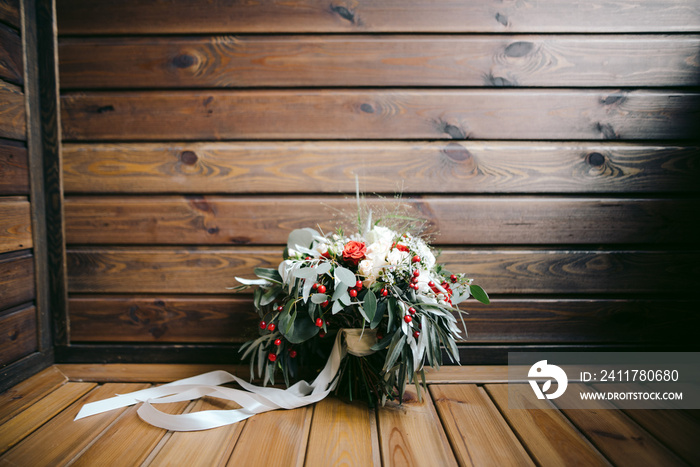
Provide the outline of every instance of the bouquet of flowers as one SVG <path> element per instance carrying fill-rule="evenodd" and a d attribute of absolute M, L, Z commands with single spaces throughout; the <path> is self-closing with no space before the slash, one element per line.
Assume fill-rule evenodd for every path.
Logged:
<path fill-rule="evenodd" d="M 301 370 L 319 370 L 327 360 L 336 334 L 342 332 L 349 353 L 341 363 L 335 392 L 340 395 L 367 400 L 371 405 L 398 397 L 402 400 L 407 381 L 415 384 L 420 398 L 419 378 L 425 384 L 424 368 L 426 364 L 437 369 L 442 363 L 442 346 L 453 361 L 460 361 L 455 340 L 461 336 L 455 315 L 463 317 L 457 305 L 471 296 L 484 304 L 490 301 L 484 290 L 462 274 L 452 274 L 436 262 L 435 253 L 420 236 L 371 222 L 371 211 L 363 231 L 347 236 L 340 229 L 332 234 L 323 234 L 309 228 L 295 230 L 290 233 L 283 260 L 277 269 L 256 268 L 254 272 L 259 279 L 251 280 L 236 278 L 243 285 L 236 288 L 255 286 L 254 305 L 259 315 L 259 337 L 242 345 L 243 359 L 250 358 L 251 379 L 256 368 L 265 385 L 281 373 L 288 387 L 291 378 L 299 377 Z"/>

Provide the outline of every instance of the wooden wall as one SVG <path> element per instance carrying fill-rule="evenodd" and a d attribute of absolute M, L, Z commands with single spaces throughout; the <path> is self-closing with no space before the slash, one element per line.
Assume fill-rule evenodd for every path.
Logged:
<path fill-rule="evenodd" d="M 0 1 L 0 391 L 48 365 L 53 359 L 49 298 L 50 293 L 46 235 L 46 205 L 44 181 L 44 155 L 58 163 L 58 152 L 45 151 L 42 135 L 38 44 L 48 36 L 38 36 L 37 13 L 41 11 L 50 26 L 52 18 L 50 2 L 28 0 Z M 55 105 L 52 120 L 56 122 Z M 49 26 L 48 39 L 52 36 Z M 50 44 L 45 50 L 53 50 Z"/>
<path fill-rule="evenodd" d="M 262 2 L 121 0 L 57 0 L 68 279 L 69 335 L 58 356 L 64 361 L 234 360 L 233 348 L 255 331 L 250 296 L 228 293 L 236 275 L 250 276 L 253 267 L 277 265 L 289 229 L 318 224 L 329 226 L 336 209 L 352 210 L 356 174 L 363 191 L 391 197 L 399 189 L 415 214 L 424 216 L 448 266 L 474 276 L 492 295 L 492 306 L 469 305 L 469 339 L 463 343 L 465 362 L 504 362 L 509 349 L 657 349 L 697 348 L 698 298 L 692 291 L 700 269 L 697 228 L 700 163 L 700 4 L 695 0 L 580 1 L 412 0 L 271 0 Z"/>

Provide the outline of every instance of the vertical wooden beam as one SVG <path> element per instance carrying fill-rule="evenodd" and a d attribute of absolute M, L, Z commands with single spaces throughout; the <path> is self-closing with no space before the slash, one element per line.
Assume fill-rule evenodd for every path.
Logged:
<path fill-rule="evenodd" d="M 55 0 L 23 0 L 23 37 L 25 49 L 25 87 L 28 121 L 28 147 L 30 171 L 30 193 L 33 213 L 34 253 L 36 264 L 36 298 L 39 315 L 39 349 L 43 352 L 51 351 L 54 345 L 67 345 L 68 338 L 66 276 L 63 216 L 63 195 L 60 153 L 60 121 L 58 113 L 58 81 Z"/>

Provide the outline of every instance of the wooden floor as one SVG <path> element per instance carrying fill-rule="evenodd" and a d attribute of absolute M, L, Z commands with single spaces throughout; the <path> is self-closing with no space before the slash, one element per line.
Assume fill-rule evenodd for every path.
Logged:
<path fill-rule="evenodd" d="M 506 367 L 448 367 L 428 375 L 429 396 L 420 403 L 411 392 L 402 406 L 390 404 L 375 411 L 365 405 L 329 398 L 313 406 L 287 411 L 268 412 L 228 427 L 199 432 L 175 433 L 149 426 L 141 421 L 132 407 L 73 421 L 82 404 L 219 368 L 243 375 L 248 369 L 203 365 L 55 365 L 0 395 L 0 465 L 16 466 L 103 465 L 203 465 L 277 466 L 282 465 L 416 465 L 420 466 L 475 465 L 552 465 L 600 465 L 641 466 L 700 465 L 700 418 L 692 411 L 571 409 L 563 410 L 508 410 Z M 161 406 L 173 413 L 223 407 L 215 399 Z M 519 389 L 531 391 L 525 384 Z"/>

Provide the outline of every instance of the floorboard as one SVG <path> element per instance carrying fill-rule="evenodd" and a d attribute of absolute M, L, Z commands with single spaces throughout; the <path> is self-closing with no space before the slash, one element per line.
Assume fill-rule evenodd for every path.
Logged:
<path fill-rule="evenodd" d="M 293 410 L 268 412 L 229 426 L 198 432 L 171 432 L 148 425 L 139 419 L 134 406 L 73 421 L 84 403 L 221 368 L 247 377 L 247 368 L 235 366 L 193 365 L 63 365 L 53 366 L 0 395 L 0 466 L 43 466 L 84 465 L 137 466 L 186 465 L 190 466 L 277 465 L 310 466 L 344 465 L 373 466 L 413 465 L 544 466 L 573 465 L 591 466 L 700 465 L 696 441 L 700 435 L 700 421 L 691 410 L 622 410 L 602 401 L 597 408 L 562 409 L 567 393 L 555 401 L 539 401 L 525 409 L 509 408 L 509 396 L 523 398 L 530 388 L 525 384 L 508 387 L 506 366 L 444 367 L 427 375 L 428 390 L 419 398 L 413 386 L 407 389 L 403 404 L 391 402 L 374 410 L 364 404 L 330 397 L 314 405 Z M 207 397 L 196 401 L 160 405 L 160 409 L 170 413 L 237 408 L 236 404 Z"/>

